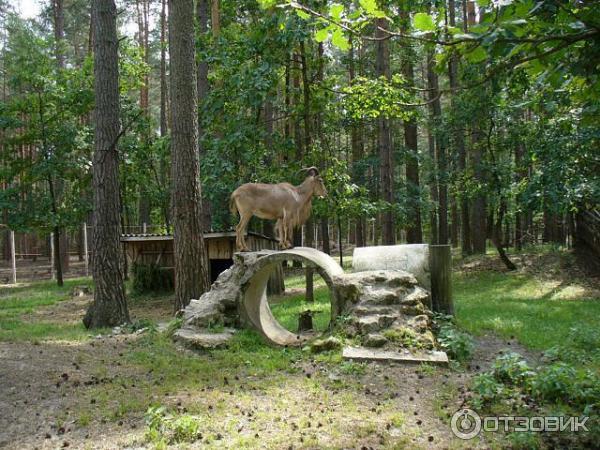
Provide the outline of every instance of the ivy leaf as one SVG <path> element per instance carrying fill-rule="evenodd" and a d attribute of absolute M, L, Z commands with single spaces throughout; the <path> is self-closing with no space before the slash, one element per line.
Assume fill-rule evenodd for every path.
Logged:
<path fill-rule="evenodd" d="M 320 43 L 321 42 L 323 42 L 328 38 L 329 32 L 327 28 L 325 28 L 318 30 L 315 34 L 315 40 Z"/>
<path fill-rule="evenodd" d="M 414 17 L 414 26 L 417 30 L 422 31 L 435 31 L 435 25 L 433 19 L 429 14 L 423 13 L 416 13 Z"/>
<path fill-rule="evenodd" d="M 350 48 L 349 43 L 343 32 L 341 28 L 338 27 L 333 33 L 332 36 L 332 41 L 333 45 L 337 47 L 341 50 L 347 50 Z"/>
<path fill-rule="evenodd" d="M 331 5 L 330 9 L 330 13 L 331 17 L 337 21 L 341 20 L 341 14 L 344 10 L 344 6 L 340 4 L 335 3 Z"/>

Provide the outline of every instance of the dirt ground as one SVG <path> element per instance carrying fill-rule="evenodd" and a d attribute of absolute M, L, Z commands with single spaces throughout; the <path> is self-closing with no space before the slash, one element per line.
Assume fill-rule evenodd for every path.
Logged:
<path fill-rule="evenodd" d="M 232 433 L 224 432 L 208 446 L 219 448 L 232 448 L 235 436 L 256 432 L 265 448 L 319 448 L 323 444 L 336 442 L 335 448 L 454 448 L 486 446 L 483 442 L 462 442 L 453 437 L 449 427 L 450 417 L 470 395 L 465 386 L 473 375 L 487 368 L 499 353 L 508 349 L 519 351 L 535 363 L 536 356 L 515 343 L 486 336 L 479 339 L 475 356 L 466 370 L 440 369 L 424 370 L 417 366 L 370 364 L 355 373 L 340 371 L 336 364 L 315 362 L 309 358 L 300 360 L 296 373 L 275 374 L 273 378 L 264 380 L 265 389 L 246 389 L 243 379 L 229 385 L 208 387 L 197 392 L 184 390 L 169 393 L 159 400 L 165 406 L 184 411 L 187 405 L 206 405 L 208 412 L 212 409 L 211 401 L 224 402 L 224 408 L 213 411 L 213 419 L 228 429 L 235 425 Z M 141 334 L 100 336 L 81 342 L 0 343 L 0 447 L 10 449 L 92 448 L 96 449 L 147 448 L 144 439 L 145 423 L 142 411 L 109 420 L 95 418 L 95 397 L 99 385 L 122 383 L 124 393 L 136 391 L 135 380 L 151 377 L 142 367 L 127 363 L 123 357 Z M 31 314 L 25 318 L 32 321 L 74 322 L 80 320 L 89 298 L 83 297 L 64 301 Z M 143 307 L 132 305 L 132 316 L 139 319 L 169 317 L 168 304 L 158 299 Z M 200 440 L 184 448 L 206 448 L 205 442 Z M 255 387 L 263 380 L 248 380 Z M 210 360 L 210 353 L 196 355 Z M 285 434 L 292 429 L 288 443 Z M 346 398 L 352 398 L 350 410 Z M 237 403 L 243 395 L 246 401 Z"/>

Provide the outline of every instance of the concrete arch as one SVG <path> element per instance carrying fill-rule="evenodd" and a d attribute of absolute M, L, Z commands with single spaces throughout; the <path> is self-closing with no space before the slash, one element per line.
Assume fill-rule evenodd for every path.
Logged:
<path fill-rule="evenodd" d="M 253 274 L 250 278 L 244 291 L 243 298 L 244 309 L 248 319 L 261 334 L 271 343 L 279 345 L 299 345 L 304 341 L 302 337 L 285 329 L 274 317 L 269 306 L 266 293 L 269 276 L 276 266 L 284 261 L 292 260 L 299 261 L 314 268 L 322 276 L 329 288 L 332 305 L 331 309 L 332 319 L 340 313 L 334 288 L 333 277 L 343 274 L 343 270 L 335 260 L 328 255 L 313 248 L 297 247 L 294 248 L 267 254 L 257 260 L 253 269 Z"/>

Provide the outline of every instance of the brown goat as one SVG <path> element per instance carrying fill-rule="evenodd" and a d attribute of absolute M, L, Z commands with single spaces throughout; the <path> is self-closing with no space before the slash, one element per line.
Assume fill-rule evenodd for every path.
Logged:
<path fill-rule="evenodd" d="M 277 220 L 276 228 L 279 234 L 279 242 L 282 249 L 292 247 L 291 238 L 293 227 L 301 225 L 307 220 L 310 215 L 313 196 L 323 197 L 327 195 L 323 180 L 314 166 L 303 170 L 307 172 L 307 178 L 298 186 L 294 186 L 288 183 L 269 184 L 259 183 L 246 183 L 239 187 L 230 196 L 230 209 L 233 214 L 239 213 L 241 219 L 236 227 L 236 244 L 239 251 L 249 251 L 244 238 L 245 230 L 249 221 L 253 215 L 263 219 Z"/>

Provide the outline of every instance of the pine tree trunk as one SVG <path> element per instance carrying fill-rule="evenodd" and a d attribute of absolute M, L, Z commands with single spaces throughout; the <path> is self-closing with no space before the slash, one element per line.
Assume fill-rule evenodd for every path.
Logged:
<path fill-rule="evenodd" d="M 203 237 L 201 219 L 202 214 L 199 178 L 197 102 L 197 86 L 195 56 L 194 10 L 193 0 L 169 0 L 169 34 L 172 130 L 171 146 L 172 168 L 172 215 L 174 230 L 175 298 L 175 312 L 188 305 L 191 299 L 197 299 L 209 288 L 208 267 Z"/>
<path fill-rule="evenodd" d="M 363 170 L 360 167 L 360 163 L 364 156 L 363 124 L 356 119 L 357 123 L 353 123 L 351 129 L 351 142 L 353 171 L 353 181 L 359 185 L 365 182 Z M 364 217 L 356 217 L 355 240 L 356 247 L 363 247 L 366 245 Z M 355 61 L 355 51 L 354 42 L 351 38 L 351 45 L 349 57 L 349 81 L 351 85 L 356 76 Z"/>
<path fill-rule="evenodd" d="M 483 255 L 486 251 L 487 225 L 486 206 L 486 198 L 484 192 L 477 192 L 473 200 L 471 211 L 472 248 L 474 253 Z M 477 123 L 473 131 L 472 152 L 471 160 L 475 181 L 476 179 L 480 187 L 485 183 L 483 170 L 482 149 L 480 143 L 480 131 Z"/>
<path fill-rule="evenodd" d="M 168 133 L 168 94 L 167 71 L 167 61 L 166 57 L 167 45 L 166 41 L 167 37 L 167 23 L 166 8 L 167 0 L 161 0 L 160 27 L 160 136 L 165 137 Z M 168 232 L 170 232 L 170 200 L 166 195 L 161 205 L 164 223 Z M 160 169 L 161 187 L 165 190 L 168 182 L 168 165 L 165 159 L 161 157 Z"/>
<path fill-rule="evenodd" d="M 55 56 L 57 68 L 59 74 L 65 67 L 64 44 L 64 7 L 63 0 L 53 0 L 52 4 L 54 25 L 55 47 Z M 58 286 L 63 286 L 63 273 L 69 269 L 68 237 L 65 229 L 59 226 L 54 226 L 54 233 L 55 247 L 57 250 L 57 256 L 55 260 L 56 277 Z M 49 181 L 52 192 L 52 208 L 56 216 L 58 213 L 58 205 L 62 204 L 61 199 L 64 193 L 64 181 L 59 177 L 51 177 Z"/>
<path fill-rule="evenodd" d="M 382 115 L 378 118 L 378 144 L 380 163 L 381 191 L 381 198 L 391 206 L 394 202 L 393 185 L 393 173 L 394 169 L 393 165 L 392 140 L 390 122 L 389 118 Z M 383 77 L 388 80 L 390 79 L 390 61 L 389 44 L 387 39 L 381 39 L 377 41 L 376 64 L 376 73 L 378 77 Z M 393 213 L 389 208 L 382 213 L 382 240 L 384 245 L 393 245 L 395 240 Z M 384 28 L 388 25 L 386 19 L 376 19 L 376 38 L 383 38 L 387 35 L 379 28 Z"/>
<path fill-rule="evenodd" d="M 118 42 L 116 26 L 116 7 L 113 0 L 92 0 L 92 21 L 94 25 L 94 85 L 96 101 L 95 118 L 95 147 L 93 159 L 93 186 L 94 200 L 92 250 L 92 267 L 94 283 L 94 301 L 89 306 L 83 321 L 87 328 L 114 326 L 130 321 L 125 295 L 120 244 L 120 209 L 118 168 L 119 158 L 117 147 L 120 132 L 119 113 L 118 54 Z"/>
<path fill-rule="evenodd" d="M 439 128 L 442 118 L 441 103 L 439 97 L 439 85 L 437 73 L 435 71 L 435 63 L 433 51 L 428 54 L 427 72 L 428 84 L 431 104 L 430 108 L 434 125 L 436 126 L 435 137 L 435 144 L 437 164 L 437 184 L 438 196 L 438 224 L 437 243 L 444 245 L 448 243 L 449 232 L 448 225 L 448 207 L 447 184 L 447 159 L 446 140 Z"/>
<path fill-rule="evenodd" d="M 206 99 L 210 91 L 210 87 L 208 77 L 209 70 L 208 63 L 199 56 L 198 59 L 197 69 L 198 77 L 197 82 L 198 86 L 199 124 L 199 139 L 198 144 L 200 162 L 206 154 L 203 141 L 208 137 L 204 126 L 202 102 Z M 205 40 L 208 32 L 209 12 L 209 7 L 208 0 L 197 0 L 197 10 L 198 30 L 201 37 Z M 207 196 L 203 194 L 202 201 L 202 225 L 203 231 L 210 231 L 212 226 L 211 205 Z"/>

